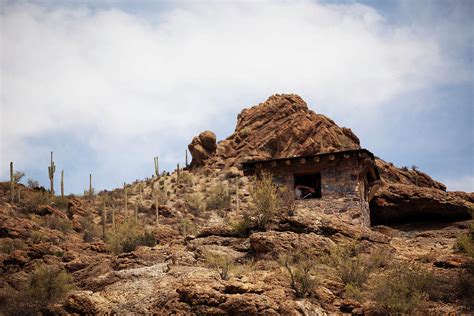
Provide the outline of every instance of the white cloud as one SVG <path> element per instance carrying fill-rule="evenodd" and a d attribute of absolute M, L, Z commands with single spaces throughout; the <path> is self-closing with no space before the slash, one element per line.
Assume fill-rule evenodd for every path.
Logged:
<path fill-rule="evenodd" d="M 474 192 L 474 176 L 468 175 L 457 178 L 451 178 L 445 179 L 443 183 L 446 185 L 448 190 L 451 191 L 457 191 Z"/>
<path fill-rule="evenodd" d="M 86 8 L 46 9 L 36 5 L 23 4 L 5 6 L 1 14 L 1 88 L 2 132 L 1 165 L 8 159 L 18 161 L 28 168 L 36 162 L 28 159 L 36 153 L 24 143 L 28 138 L 61 133 L 84 133 L 87 143 L 111 173 L 127 148 L 134 148 L 133 158 L 140 164 L 158 150 L 164 151 L 177 141 L 189 141 L 192 135 L 204 128 L 211 128 L 222 115 L 262 101 L 271 94 L 281 92 L 296 92 L 318 106 L 318 112 L 332 107 L 342 112 L 355 108 L 370 109 L 410 91 L 433 85 L 447 79 L 439 76 L 449 61 L 444 61 L 434 38 L 416 35 L 409 26 L 391 26 L 372 8 L 358 4 L 342 5 L 324 5 L 307 1 L 279 2 L 245 2 L 240 4 L 203 2 L 185 7 L 179 4 L 162 14 L 159 21 L 152 21 L 118 10 L 90 10 Z M 172 159 L 181 153 L 166 153 Z"/>

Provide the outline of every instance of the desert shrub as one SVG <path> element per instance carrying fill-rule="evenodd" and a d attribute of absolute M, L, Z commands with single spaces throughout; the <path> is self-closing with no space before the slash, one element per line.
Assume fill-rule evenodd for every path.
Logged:
<path fill-rule="evenodd" d="M 474 309 L 474 261 L 470 261 L 464 265 L 462 270 L 459 274 L 457 285 L 459 296 L 464 304 L 470 309 Z"/>
<path fill-rule="evenodd" d="M 30 239 L 33 244 L 37 244 L 42 242 L 46 240 L 46 235 L 39 231 L 34 230 L 36 231 L 30 231 Z"/>
<path fill-rule="evenodd" d="M 65 210 L 68 206 L 69 200 L 67 197 L 58 196 L 54 196 L 56 197 L 53 197 L 52 201 L 57 208 Z"/>
<path fill-rule="evenodd" d="M 29 178 L 27 181 L 27 186 L 31 189 L 33 189 L 39 187 L 39 182 L 33 179 Z"/>
<path fill-rule="evenodd" d="M 40 266 L 33 271 L 28 280 L 26 292 L 34 305 L 40 305 L 45 306 L 51 303 L 55 303 L 66 296 L 72 288 L 71 284 L 72 280 L 71 276 L 66 271 L 47 266 Z"/>
<path fill-rule="evenodd" d="M 424 297 L 428 296 L 433 286 L 433 280 L 432 275 L 415 267 L 411 267 L 406 265 L 396 265 L 383 276 L 375 280 L 372 295 L 374 300 L 383 311 L 391 313 L 408 313 L 412 312 L 419 307 L 422 302 Z"/>
<path fill-rule="evenodd" d="M 293 253 L 288 253 L 280 255 L 279 259 L 279 263 L 284 269 L 290 277 L 290 285 L 294 292 L 296 297 L 301 298 L 306 297 L 316 284 L 315 279 L 311 275 L 312 272 L 315 266 L 315 257 L 307 252 L 297 251 Z"/>
<path fill-rule="evenodd" d="M 21 180 L 25 175 L 25 173 L 20 171 L 15 171 L 13 174 L 13 180 L 15 183 L 19 183 Z"/>
<path fill-rule="evenodd" d="M 465 253 L 469 256 L 474 258 L 474 223 L 471 223 L 468 232 L 465 234 L 461 234 L 457 239 L 457 245 L 460 250 Z"/>
<path fill-rule="evenodd" d="M 230 226 L 235 234 L 236 235 L 240 237 L 247 237 L 253 227 L 253 223 L 248 213 L 244 213 L 239 219 L 230 223 Z"/>
<path fill-rule="evenodd" d="M 130 252 L 134 250 L 139 246 L 147 246 L 152 247 L 156 245 L 156 239 L 152 233 L 146 232 L 142 234 L 139 229 L 137 225 L 132 221 L 127 221 L 117 224 L 115 230 L 109 230 L 106 235 L 106 240 L 109 246 L 110 251 L 115 254 L 118 254 L 126 252 Z"/>
<path fill-rule="evenodd" d="M 94 235 L 89 230 L 85 230 L 83 234 L 83 241 L 86 242 L 92 242 L 94 238 Z"/>
<path fill-rule="evenodd" d="M 191 235 L 193 235 L 197 233 L 197 227 L 191 221 L 187 219 L 184 219 L 180 221 L 179 226 L 179 231 L 181 235 L 185 237 Z"/>
<path fill-rule="evenodd" d="M 19 239 L 14 239 L 7 238 L 3 239 L 0 239 L 0 253 L 4 253 L 9 254 L 16 250 L 18 250 L 25 249 L 27 246 L 23 241 Z"/>
<path fill-rule="evenodd" d="M 280 202 L 280 209 L 284 212 L 286 212 L 289 216 L 293 216 L 295 214 L 296 206 L 296 202 L 295 195 L 293 190 L 289 190 L 285 187 L 281 187 L 279 192 L 281 204 Z"/>
<path fill-rule="evenodd" d="M 49 205 L 51 201 L 51 196 L 48 192 L 44 191 L 38 191 L 28 195 L 24 198 L 21 200 L 23 213 L 24 212 L 29 213 L 33 213 L 37 210 L 39 206 L 45 205 Z"/>
<path fill-rule="evenodd" d="M 367 258 L 363 257 L 363 255 L 359 253 L 355 244 L 347 244 L 349 245 L 336 246 L 331 249 L 329 255 L 322 256 L 322 262 L 332 269 L 344 284 L 345 286 L 350 284 L 354 287 L 360 287 L 367 279 L 374 267 L 373 263 Z"/>
<path fill-rule="evenodd" d="M 196 214 L 200 213 L 205 210 L 205 204 L 202 195 L 198 193 L 194 193 L 190 194 L 185 194 L 184 197 L 184 201 L 187 209 L 194 214 Z"/>
<path fill-rule="evenodd" d="M 208 251 L 203 253 L 203 256 L 207 266 L 212 269 L 217 271 L 222 280 L 228 280 L 230 275 L 230 271 L 234 268 L 234 261 L 229 255 L 225 254 L 221 254 L 216 252 L 212 252 Z"/>
<path fill-rule="evenodd" d="M 71 230 L 72 226 L 70 222 L 67 218 L 64 218 L 54 214 L 50 215 L 45 216 L 44 220 L 45 222 L 45 226 L 51 229 L 60 231 L 64 233 L 68 233 Z"/>
<path fill-rule="evenodd" d="M 259 230 L 265 230 L 278 209 L 280 202 L 277 186 L 273 183 L 271 175 L 267 173 L 263 173 L 260 178 L 254 180 L 254 184 L 251 188 L 250 192 L 253 202 L 252 208 L 253 214 L 252 214 L 256 219 L 256 225 Z"/>
<path fill-rule="evenodd" d="M 193 178 L 190 172 L 186 171 L 181 171 L 183 172 L 180 172 L 179 182 L 184 185 L 191 186 L 193 185 Z"/>
<path fill-rule="evenodd" d="M 207 208 L 211 210 L 222 209 L 226 209 L 230 208 L 230 205 L 231 201 L 229 192 L 227 188 L 222 184 L 219 184 L 211 188 L 208 198 L 206 200 L 206 204 Z"/>

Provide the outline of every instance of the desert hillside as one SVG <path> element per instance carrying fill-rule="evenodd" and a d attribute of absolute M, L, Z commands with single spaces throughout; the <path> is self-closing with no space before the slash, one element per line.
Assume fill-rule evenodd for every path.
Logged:
<path fill-rule="evenodd" d="M 242 174 L 242 162 L 360 149 L 360 139 L 348 128 L 340 127 L 329 118 L 311 111 L 301 97 L 294 95 L 274 95 L 261 104 L 242 110 L 238 117 L 235 132 L 219 143 L 212 131 L 205 131 L 190 141 L 188 148 L 193 157 L 189 166 L 169 173 L 158 171 L 155 177 L 125 185 L 112 191 L 85 192 L 84 196 L 53 196 L 46 188 L 15 183 L 13 192 L 9 181 L 0 184 L 0 315 L 46 314 L 79 314 L 238 315 L 321 315 L 349 313 L 360 315 L 424 312 L 437 314 L 474 312 L 474 225 L 471 217 L 474 210 L 474 193 L 447 192 L 445 186 L 416 168 L 399 168 L 376 157 L 382 185 L 370 202 L 371 227 L 360 227 L 314 209 L 302 200 L 297 201 L 283 192 L 268 178 L 258 179 Z"/>

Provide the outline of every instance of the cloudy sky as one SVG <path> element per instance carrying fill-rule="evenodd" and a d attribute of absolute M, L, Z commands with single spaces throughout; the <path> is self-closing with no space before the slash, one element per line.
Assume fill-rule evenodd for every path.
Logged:
<path fill-rule="evenodd" d="M 0 0 L 0 179 L 8 179 L 9 161 L 14 161 L 15 167 L 46 186 L 50 150 L 54 151 L 57 170 L 65 169 L 66 191 L 80 193 L 88 186 L 88 175 L 92 172 L 96 189 L 111 189 L 123 183 L 150 176 L 153 172 L 153 157 L 159 155 L 163 168 L 169 170 L 184 161 L 184 151 L 193 136 L 206 129 L 213 130 L 221 140 L 234 131 L 237 115 L 241 109 L 262 102 L 273 93 L 297 93 L 307 102 L 312 110 L 329 116 L 342 126 L 350 127 L 361 139 L 363 146 L 382 158 L 399 166 L 414 165 L 448 185 L 448 189 L 474 191 L 474 51 L 474 1 L 240 1 L 186 1 L 180 2 L 126 1 L 17 1 Z"/>

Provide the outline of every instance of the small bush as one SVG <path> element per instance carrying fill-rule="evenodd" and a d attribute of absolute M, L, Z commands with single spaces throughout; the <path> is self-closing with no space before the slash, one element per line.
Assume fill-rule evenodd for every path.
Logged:
<path fill-rule="evenodd" d="M 40 266 L 30 276 L 28 280 L 26 292 L 34 305 L 40 305 L 45 306 L 51 303 L 55 303 L 66 296 L 72 288 L 71 284 L 72 280 L 71 276 L 66 271 L 57 269 L 47 266 Z"/>
<path fill-rule="evenodd" d="M 205 210 L 205 203 L 204 203 L 202 195 L 198 193 L 191 193 L 193 194 L 188 194 L 184 195 L 184 201 L 187 209 L 194 214 L 198 214 Z"/>
<path fill-rule="evenodd" d="M 31 231 L 30 234 L 30 239 L 33 244 L 38 244 L 46 240 L 46 235 L 39 231 Z"/>
<path fill-rule="evenodd" d="M 0 239 L 0 253 L 4 253 L 9 254 L 16 250 L 18 250 L 25 249 L 27 246 L 23 241 L 19 239 L 14 239 L 7 238 L 3 239 Z"/>
<path fill-rule="evenodd" d="M 27 213 L 33 213 L 37 210 L 39 206 L 45 205 L 49 205 L 51 201 L 51 196 L 48 192 L 44 191 L 38 191 L 26 196 L 26 197 L 21 200 L 23 211 Z"/>
<path fill-rule="evenodd" d="M 110 251 L 115 254 L 118 254 L 126 252 L 130 252 L 134 250 L 139 246 L 147 246 L 152 247 L 156 245 L 156 239 L 152 233 L 147 233 L 141 234 L 138 227 L 134 222 L 130 221 L 125 221 L 125 222 L 117 224 L 115 230 L 109 230 L 106 236 L 106 240 L 109 245 Z"/>
<path fill-rule="evenodd" d="M 230 225 L 233 231 L 237 236 L 242 237 L 247 237 L 253 227 L 253 224 L 249 214 L 248 213 L 244 213 L 241 218 L 236 221 L 230 223 Z"/>
<path fill-rule="evenodd" d="M 296 209 L 296 202 L 295 195 L 293 190 L 289 190 L 285 187 L 280 188 L 280 201 L 281 199 L 280 209 L 288 215 L 292 217 L 295 213 Z"/>
<path fill-rule="evenodd" d="M 459 274 L 457 285 L 459 293 L 459 296 L 465 305 L 470 309 L 474 309 L 474 261 L 470 261 L 464 265 L 463 269 Z"/>
<path fill-rule="evenodd" d="M 420 306 L 424 297 L 428 296 L 433 285 L 431 276 L 425 272 L 416 268 L 403 265 L 398 265 L 393 268 L 384 276 L 374 281 L 374 285 L 372 293 L 374 300 L 383 311 L 391 313 L 408 313 L 412 312 Z"/>
<path fill-rule="evenodd" d="M 253 202 L 252 208 L 253 212 L 252 216 L 255 216 L 257 228 L 260 230 L 266 230 L 268 224 L 271 220 L 275 214 L 278 208 L 280 203 L 280 199 L 278 194 L 278 190 L 277 186 L 273 183 L 272 179 L 271 174 L 263 173 L 260 178 L 255 180 L 253 186 L 250 191 Z"/>
<path fill-rule="evenodd" d="M 185 237 L 187 236 L 196 234 L 198 229 L 197 228 L 192 222 L 187 219 L 184 219 L 180 221 L 179 226 L 179 231 L 181 235 Z"/>
<path fill-rule="evenodd" d="M 213 252 L 204 252 L 203 255 L 207 266 L 216 271 L 217 271 L 222 280 L 228 280 L 230 272 L 234 267 L 234 260 L 231 259 L 230 256 Z"/>
<path fill-rule="evenodd" d="M 193 178 L 191 174 L 187 171 L 183 171 L 181 172 L 180 173 L 179 182 L 184 185 L 191 186 L 193 186 Z"/>
<path fill-rule="evenodd" d="M 367 279 L 374 267 L 374 264 L 357 252 L 359 251 L 353 243 L 348 245 L 338 246 L 334 247 L 330 250 L 330 254 L 323 257 L 322 260 L 327 266 L 331 268 L 345 285 L 351 284 L 354 287 L 360 287 Z"/>
<path fill-rule="evenodd" d="M 59 196 L 55 196 L 52 200 L 53 204 L 58 208 L 64 210 L 68 208 L 69 199 L 66 197 Z"/>
<path fill-rule="evenodd" d="M 39 187 L 39 182 L 33 179 L 29 178 L 27 181 L 27 185 L 30 189 L 34 189 L 38 187 Z"/>
<path fill-rule="evenodd" d="M 64 233 L 68 233 L 71 230 L 72 226 L 70 222 L 67 218 L 63 218 L 57 215 L 53 214 L 51 215 L 45 216 L 45 226 L 51 229 L 60 231 Z"/>
<path fill-rule="evenodd" d="M 460 235 L 457 239 L 457 245 L 460 250 L 465 253 L 469 256 L 473 258 L 474 258 L 474 223 L 470 223 L 469 231 L 465 234 Z"/>
<path fill-rule="evenodd" d="M 15 183 L 19 183 L 21 180 L 25 175 L 25 173 L 20 171 L 15 171 L 13 175 L 13 180 Z"/>
<path fill-rule="evenodd" d="M 229 192 L 227 188 L 222 184 L 219 184 L 215 186 L 210 190 L 208 198 L 206 200 L 206 204 L 207 208 L 211 210 L 222 209 L 226 209 L 230 208 L 230 205 L 231 201 Z"/>
<path fill-rule="evenodd" d="M 305 298 L 314 287 L 316 283 L 314 279 L 311 274 L 315 266 L 315 258 L 310 253 L 299 251 L 296 252 L 291 254 L 290 253 L 284 254 L 279 257 L 279 263 L 285 270 L 288 274 L 290 278 L 290 285 L 294 292 L 296 297 L 301 298 Z"/>

